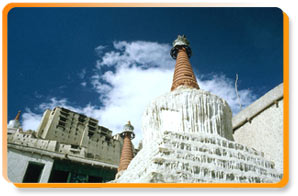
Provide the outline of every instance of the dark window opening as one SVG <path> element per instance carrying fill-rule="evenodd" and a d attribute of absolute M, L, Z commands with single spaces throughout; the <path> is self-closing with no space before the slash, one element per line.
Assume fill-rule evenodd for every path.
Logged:
<path fill-rule="evenodd" d="M 108 129 L 104 127 L 100 126 L 99 125 L 99 129 L 101 133 L 107 135 L 111 135 L 112 131 L 111 131 Z"/>
<path fill-rule="evenodd" d="M 61 121 L 59 121 L 58 126 L 63 126 L 64 128 L 65 125 L 66 124 Z"/>
<path fill-rule="evenodd" d="M 88 117 L 82 114 L 78 114 L 81 115 L 78 117 L 83 118 L 84 118 L 84 119 Z"/>
<path fill-rule="evenodd" d="M 75 145 L 71 144 L 71 148 L 76 149 L 80 148 L 79 147 L 79 145 Z"/>
<path fill-rule="evenodd" d="M 71 111 L 65 108 L 61 108 L 61 111 L 69 113 L 67 112 L 71 112 Z"/>
<path fill-rule="evenodd" d="M 68 178 L 69 172 L 65 171 L 55 170 L 53 170 L 50 177 L 49 182 L 58 183 L 60 183 L 67 182 Z"/>
<path fill-rule="evenodd" d="M 60 121 L 65 122 L 67 119 L 61 116 L 60 117 Z"/>
<path fill-rule="evenodd" d="M 91 153 L 87 153 L 86 156 L 88 158 L 94 158 L 94 155 Z"/>
<path fill-rule="evenodd" d="M 90 122 L 89 121 L 89 125 L 94 127 L 95 126 L 98 124 Z"/>
<path fill-rule="evenodd" d="M 79 122 L 78 123 L 77 125 L 80 126 L 84 126 L 84 124 Z"/>
<path fill-rule="evenodd" d="M 65 160 L 55 160 L 52 169 L 50 177 L 48 182 L 51 183 L 85 183 L 89 182 L 92 183 L 98 183 L 110 181 L 114 179 L 117 172 L 117 169 L 110 169 L 101 167 L 97 167 L 87 164 L 85 165 Z M 96 155 L 91 156 L 91 153 L 87 153 L 88 158 L 89 157 L 100 158 L 100 156 Z"/>
<path fill-rule="evenodd" d="M 39 182 L 41 175 L 42 172 L 44 167 L 44 164 L 32 162 L 29 162 L 27 168 L 26 172 L 23 179 L 23 183 L 35 183 Z"/>
<path fill-rule="evenodd" d="M 94 132 L 88 131 L 88 137 L 92 137 L 94 134 Z"/>
<path fill-rule="evenodd" d="M 95 131 L 96 128 L 89 126 L 88 127 L 89 129 L 93 131 Z"/>
<path fill-rule="evenodd" d="M 107 136 L 106 135 L 105 140 L 106 142 L 110 142 L 112 138 L 111 138 Z"/>
<path fill-rule="evenodd" d="M 92 121 L 93 121 L 93 123 L 97 124 L 98 122 L 98 120 L 91 118 L 89 118 L 89 122 Z"/>
<path fill-rule="evenodd" d="M 60 114 L 63 116 L 68 117 L 69 114 L 61 111 Z"/>
<path fill-rule="evenodd" d="M 103 181 L 102 177 L 92 176 L 88 176 L 88 182 L 90 183 L 99 182 L 103 182 Z"/>
<path fill-rule="evenodd" d="M 85 122 L 85 119 L 88 118 L 84 115 L 80 115 L 78 119 L 80 122 Z"/>
<path fill-rule="evenodd" d="M 64 116 L 68 116 L 70 112 L 70 111 L 64 108 L 61 108 L 60 114 Z"/>

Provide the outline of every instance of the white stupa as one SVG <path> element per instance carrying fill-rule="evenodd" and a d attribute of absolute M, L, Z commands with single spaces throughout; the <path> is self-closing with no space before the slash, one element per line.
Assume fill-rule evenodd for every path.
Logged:
<path fill-rule="evenodd" d="M 15 119 L 9 121 L 8 125 L 7 126 L 7 133 L 10 134 L 14 134 L 20 127 L 21 129 L 21 125 L 19 121 L 20 116 L 21 112 L 22 111 L 18 111 L 17 115 L 16 115 Z"/>
<path fill-rule="evenodd" d="M 279 182 L 283 176 L 274 169 L 274 163 L 265 159 L 263 153 L 234 142 L 232 130 L 232 113 L 226 101 L 208 92 L 200 90 L 188 59 L 191 55 L 191 50 L 185 36 L 179 36 L 175 42 L 171 53 L 172 57 L 176 59 L 176 65 L 171 92 L 161 96 L 154 100 L 147 108 L 144 113 L 142 130 L 143 132 L 143 147 L 130 163 L 128 167 L 117 180 L 112 181 L 118 183 L 232 183 L 270 183 Z"/>

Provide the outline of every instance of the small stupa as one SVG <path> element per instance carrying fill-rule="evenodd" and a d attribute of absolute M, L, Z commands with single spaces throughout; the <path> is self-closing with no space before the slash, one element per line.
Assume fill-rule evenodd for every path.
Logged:
<path fill-rule="evenodd" d="M 120 161 L 117 174 L 116 175 L 116 179 L 120 177 L 121 175 L 127 168 L 133 158 L 133 146 L 131 140 L 135 138 L 135 136 L 134 131 L 133 133 L 134 128 L 131 124 L 129 120 L 128 123 L 125 125 L 124 126 L 123 131 L 120 135 L 120 136 L 123 140 L 123 145 L 121 154 Z"/>
<path fill-rule="evenodd" d="M 281 180 L 282 175 L 275 170 L 274 163 L 265 159 L 263 153 L 235 142 L 234 143 L 232 128 L 232 113 L 230 108 L 226 101 L 219 97 L 199 88 L 189 60 L 192 52 L 188 41 L 185 36 L 179 36 L 174 42 L 171 52 L 171 56 L 176 59 L 176 63 L 171 92 L 165 94 L 152 101 L 145 111 L 143 117 L 142 131 L 143 133 L 143 147 L 132 160 L 126 169 L 119 178 L 113 181 L 117 183 L 274 183 Z"/>
<path fill-rule="evenodd" d="M 13 133 L 17 132 L 17 130 L 21 128 L 21 125 L 19 120 L 20 118 L 21 111 L 18 111 L 17 115 L 16 115 L 15 119 L 9 121 L 9 122 L 7 126 L 7 133 L 10 134 L 15 134 Z"/>

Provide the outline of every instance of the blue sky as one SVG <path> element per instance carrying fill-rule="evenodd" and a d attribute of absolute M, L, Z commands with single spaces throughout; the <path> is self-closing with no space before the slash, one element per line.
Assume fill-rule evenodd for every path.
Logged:
<path fill-rule="evenodd" d="M 148 102 L 157 96 L 169 91 L 175 62 L 169 55 L 172 41 L 180 34 L 185 34 L 190 42 L 193 54 L 190 60 L 202 89 L 208 90 L 226 99 L 235 114 L 239 111 L 238 102 L 235 98 L 234 86 L 235 74 L 239 75 L 238 87 L 242 104 L 246 106 L 279 84 L 283 82 L 282 49 L 283 39 L 282 24 L 282 12 L 277 8 L 14 8 L 9 12 L 8 19 L 8 119 L 14 118 L 18 110 L 23 110 L 22 121 L 24 127 L 35 129 L 44 109 L 60 105 L 99 119 L 99 123 L 117 132 L 121 131 L 120 125 L 124 124 L 130 119 L 135 126 L 136 132 L 140 132 L 141 126 L 141 114 Z"/>

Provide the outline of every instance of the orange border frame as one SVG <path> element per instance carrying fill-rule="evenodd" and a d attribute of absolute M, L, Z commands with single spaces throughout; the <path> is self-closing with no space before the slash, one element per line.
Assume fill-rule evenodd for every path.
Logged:
<path fill-rule="evenodd" d="M 284 125 L 284 147 L 283 145 L 284 153 L 284 172 L 282 180 L 277 183 L 262 183 L 258 184 L 254 183 L 185 183 L 107 183 L 29 183 L 14 183 L 15 186 L 21 188 L 281 188 L 287 185 L 289 178 L 289 18 L 283 11 L 283 67 L 284 89 L 284 109 L 283 113 Z M 3 177 L 9 182 L 7 175 L 7 45 L 7 24 L 8 14 L 10 10 L 16 7 L 207 7 L 205 6 L 214 7 L 219 7 L 220 6 L 225 7 L 229 4 L 191 3 L 190 4 L 184 3 L 11 3 L 6 5 L 3 11 L 3 46 L 2 84 L 2 105 L 3 109 L 2 114 L 3 130 L 2 134 L 3 164 Z M 234 6 L 237 4 L 230 4 L 230 5 Z"/>

